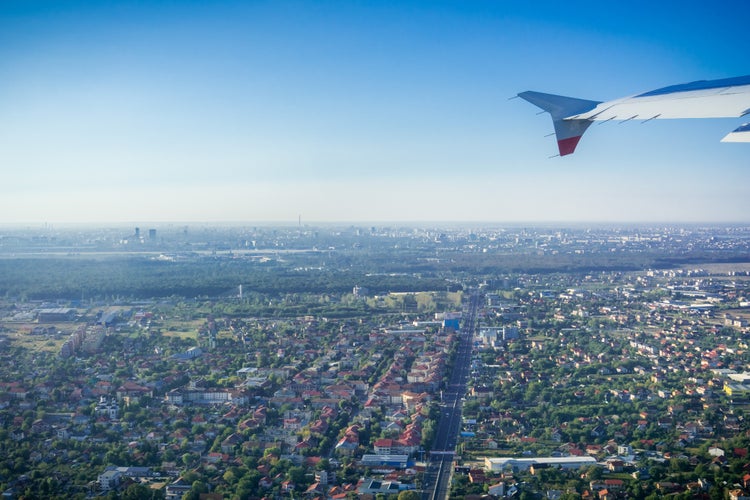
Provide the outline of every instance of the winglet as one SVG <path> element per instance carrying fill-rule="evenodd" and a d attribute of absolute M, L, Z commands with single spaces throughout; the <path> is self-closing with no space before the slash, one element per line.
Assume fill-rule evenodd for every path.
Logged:
<path fill-rule="evenodd" d="M 583 134 L 592 122 L 589 120 L 553 120 L 558 147 L 561 156 L 572 154 L 575 150 Z"/>
<path fill-rule="evenodd" d="M 529 102 L 550 113 L 553 121 L 560 156 L 565 156 L 574 152 L 583 134 L 592 122 L 591 120 L 569 118 L 593 109 L 601 102 L 580 99 L 531 91 L 526 91 L 518 94 L 518 96 Z"/>

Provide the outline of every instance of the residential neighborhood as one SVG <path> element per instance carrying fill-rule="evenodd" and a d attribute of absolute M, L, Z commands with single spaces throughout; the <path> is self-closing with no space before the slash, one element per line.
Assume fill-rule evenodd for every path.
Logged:
<path fill-rule="evenodd" d="M 727 262 L 626 270 L 467 273 L 457 267 L 442 290 L 378 292 L 353 282 L 346 291 L 251 294 L 247 286 L 225 296 L 49 300 L 4 298 L 0 305 L 0 482 L 4 498 L 389 498 L 415 498 L 430 495 L 428 472 L 452 372 L 468 368 L 468 383 L 460 401 L 461 423 L 451 455 L 450 498 L 742 498 L 750 495 L 750 438 L 745 417 L 750 401 L 748 263 Z M 497 240 L 445 232 L 434 245 L 466 243 L 463 251 L 451 250 L 454 259 L 475 258 L 477 245 L 495 245 Z M 455 355 L 462 335 L 472 344 L 468 362 Z M 527 242 L 519 235 L 519 248 L 539 248 L 540 238 L 527 233 Z M 742 250 L 748 243 L 727 237 L 716 244 Z M 331 259 L 354 259 L 362 250 L 357 247 Z M 464 321 L 469 306 L 476 323 L 469 331 Z M 575 255 L 587 245 L 581 239 L 565 255 Z M 633 239 L 638 254 L 647 238 Z M 619 247 L 624 240 L 612 237 L 610 244 Z"/>

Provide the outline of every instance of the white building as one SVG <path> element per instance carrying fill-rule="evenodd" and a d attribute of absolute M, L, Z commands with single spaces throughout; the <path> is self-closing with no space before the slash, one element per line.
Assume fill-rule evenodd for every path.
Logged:
<path fill-rule="evenodd" d="M 569 456 L 567 457 L 544 457 L 524 458 L 502 457 L 504 458 L 488 457 L 485 458 L 485 467 L 487 471 L 494 472 L 502 471 L 508 469 L 515 471 L 523 471 L 527 470 L 534 465 L 543 465 L 563 469 L 576 469 L 587 466 L 596 464 L 596 458 L 589 456 Z"/>
<path fill-rule="evenodd" d="M 119 415 L 119 405 L 115 400 L 109 401 L 106 396 L 101 396 L 99 402 L 95 408 L 95 414 L 98 416 L 104 416 L 112 420 L 116 420 Z"/>
<path fill-rule="evenodd" d="M 99 486 L 102 491 L 108 491 L 117 487 L 119 484 L 122 477 L 122 473 L 118 470 L 111 468 L 107 468 L 103 473 L 98 476 L 98 482 Z"/>

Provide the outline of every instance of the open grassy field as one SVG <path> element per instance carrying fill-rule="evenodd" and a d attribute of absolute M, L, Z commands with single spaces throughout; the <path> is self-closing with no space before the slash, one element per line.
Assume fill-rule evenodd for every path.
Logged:
<path fill-rule="evenodd" d="M 162 335 L 168 337 L 177 337 L 183 339 L 197 339 L 198 335 L 198 331 L 201 326 L 205 324 L 205 319 L 186 320 L 168 319 L 159 325 Z"/>
<path fill-rule="evenodd" d="M 33 351 L 59 352 L 61 347 L 68 337 L 78 326 L 74 323 L 60 325 L 56 325 L 58 331 L 63 332 L 52 335 L 36 335 L 32 334 L 33 328 L 40 325 L 33 323 L 3 323 L 2 325 L 6 332 L 6 337 L 12 346 L 21 347 Z"/>

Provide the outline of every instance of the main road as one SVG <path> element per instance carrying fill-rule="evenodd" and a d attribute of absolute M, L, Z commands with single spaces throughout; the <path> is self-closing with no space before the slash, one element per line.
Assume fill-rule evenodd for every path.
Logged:
<path fill-rule="evenodd" d="M 473 336 L 475 332 L 475 320 L 480 298 L 475 290 L 470 297 L 468 306 L 463 315 L 455 361 L 448 386 L 443 392 L 437 430 L 423 480 L 423 500 L 440 500 L 447 499 L 449 494 L 449 483 L 458 435 L 461 429 L 462 411 L 462 406 L 466 391 L 470 368 Z"/>

